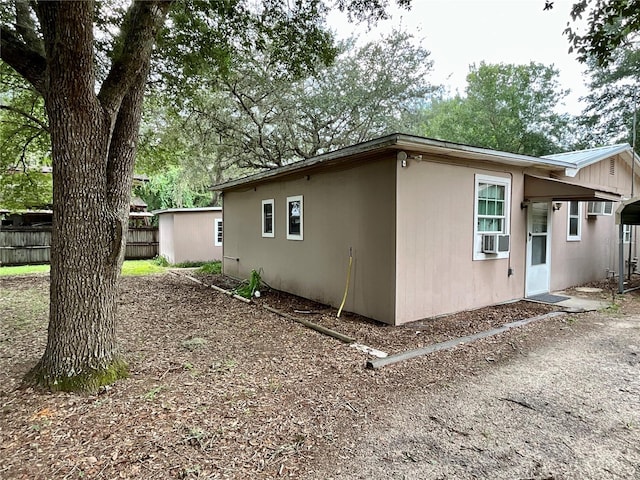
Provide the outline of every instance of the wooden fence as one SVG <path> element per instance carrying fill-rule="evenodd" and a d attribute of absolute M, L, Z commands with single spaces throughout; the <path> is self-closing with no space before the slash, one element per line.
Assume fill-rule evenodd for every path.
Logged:
<path fill-rule="evenodd" d="M 38 264 L 49 263 L 50 259 L 51 227 L 21 227 L 5 226 L 0 229 L 0 266 L 15 265 Z M 147 259 L 155 257 L 158 253 L 158 227 L 137 227 L 128 229 L 125 259 Z"/>

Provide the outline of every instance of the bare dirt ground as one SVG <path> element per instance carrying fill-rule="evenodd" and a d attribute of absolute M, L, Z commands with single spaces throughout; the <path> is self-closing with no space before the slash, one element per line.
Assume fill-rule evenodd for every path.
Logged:
<path fill-rule="evenodd" d="M 399 328 L 387 327 L 348 313 L 335 320 L 335 310 L 270 290 L 250 306 L 177 275 L 165 275 L 123 279 L 119 302 L 120 334 L 123 353 L 130 363 L 132 376 L 95 395 L 49 394 L 18 388 L 22 377 L 37 360 L 46 340 L 48 276 L 0 278 L 0 479 L 127 478 L 499 478 L 640 478 L 640 334 L 639 323 L 640 301 L 634 293 L 624 296 L 610 312 L 570 315 L 539 321 L 491 338 L 373 371 L 363 368 L 368 357 L 350 346 L 262 309 L 263 303 L 337 330 L 371 346 L 392 354 L 552 311 L 553 307 L 525 302 L 467 312 Z M 221 277 L 201 277 L 202 281 L 222 283 Z"/>

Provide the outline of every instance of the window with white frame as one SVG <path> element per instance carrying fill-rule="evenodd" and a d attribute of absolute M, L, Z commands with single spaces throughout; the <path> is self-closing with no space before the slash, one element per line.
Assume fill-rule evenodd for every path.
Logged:
<path fill-rule="evenodd" d="M 576 201 L 569 201 L 568 204 L 568 212 L 567 235 L 567 241 L 581 241 L 581 203 Z"/>
<path fill-rule="evenodd" d="M 609 201 L 589 201 L 588 204 L 587 214 L 591 216 L 594 215 L 612 215 L 613 209 L 613 202 Z"/>
<path fill-rule="evenodd" d="M 508 249 L 490 254 L 483 252 L 483 237 L 490 235 L 500 235 L 507 239 L 508 244 L 509 225 L 510 207 L 510 196 L 511 180 L 507 178 L 476 174 L 475 179 L 474 232 L 474 242 L 473 259 L 478 260 L 502 258 L 507 258 L 509 254 Z"/>
<path fill-rule="evenodd" d="M 287 239 L 292 240 L 303 240 L 303 196 L 292 196 L 287 198 Z"/>
<path fill-rule="evenodd" d="M 223 242 L 223 220 L 220 218 L 218 218 L 214 220 L 214 245 L 217 246 L 222 246 Z"/>
<path fill-rule="evenodd" d="M 275 214 L 274 205 L 274 199 L 268 199 L 262 201 L 262 237 L 266 237 L 273 238 L 275 235 L 274 212 Z"/>
<path fill-rule="evenodd" d="M 623 242 L 626 243 L 630 243 L 631 241 L 632 225 L 625 225 L 627 224 L 623 225 Z"/>

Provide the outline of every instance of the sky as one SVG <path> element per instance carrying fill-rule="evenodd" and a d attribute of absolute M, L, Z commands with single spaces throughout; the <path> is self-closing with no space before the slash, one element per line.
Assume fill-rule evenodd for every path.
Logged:
<path fill-rule="evenodd" d="M 370 32 L 365 25 L 355 26 L 348 23 L 345 18 L 337 15 L 331 17 L 329 24 L 341 38 L 356 32 L 361 38 L 372 39 L 379 38 L 379 34 L 389 32 L 395 26 L 410 32 L 418 39 L 422 39 L 422 45 L 431 52 L 431 58 L 434 62 L 431 80 L 436 84 L 443 84 L 449 87 L 452 93 L 464 93 L 469 66 L 480 62 L 526 64 L 532 61 L 548 65 L 553 64 L 560 72 L 559 79 L 563 87 L 571 89 L 572 93 L 558 110 L 578 115 L 583 108 L 578 99 L 587 93 L 582 74 L 584 67 L 575 59 L 575 55 L 568 53 L 569 43 L 566 36 L 562 33 L 570 19 L 570 9 L 574 1 L 554 0 L 553 10 L 543 11 L 545 0 L 413 0 L 411 10 L 391 9 L 392 19 L 378 23 Z"/>

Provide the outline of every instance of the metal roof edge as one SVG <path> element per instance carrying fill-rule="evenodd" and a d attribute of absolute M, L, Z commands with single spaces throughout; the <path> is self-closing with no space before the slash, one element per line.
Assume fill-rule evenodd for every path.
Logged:
<path fill-rule="evenodd" d="M 150 213 L 157 215 L 166 213 L 189 212 L 197 212 L 218 211 L 222 211 L 222 207 L 196 207 L 190 208 L 184 207 L 186 208 L 171 208 L 158 210 L 154 210 Z"/>
<path fill-rule="evenodd" d="M 582 161 L 571 162 L 577 170 L 584 168 L 610 157 L 624 152 L 630 150 L 632 151 L 632 147 L 627 143 L 621 143 L 612 145 L 580 150 L 545 156 L 542 158 L 560 160 L 560 158 L 587 152 L 593 152 L 594 156 Z M 634 155 L 637 162 L 638 160 L 638 156 Z"/>

